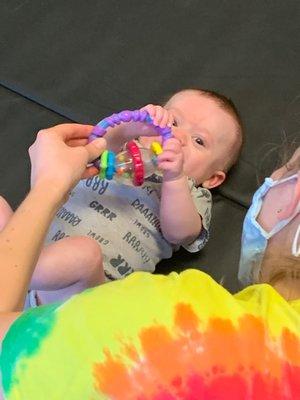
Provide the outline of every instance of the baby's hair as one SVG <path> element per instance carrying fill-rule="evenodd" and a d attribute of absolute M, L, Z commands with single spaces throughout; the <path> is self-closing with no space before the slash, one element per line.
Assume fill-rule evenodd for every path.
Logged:
<path fill-rule="evenodd" d="M 179 91 L 173 94 L 166 99 L 163 103 L 164 104 L 174 95 L 181 92 L 190 91 L 198 92 L 200 95 L 205 96 L 213 100 L 224 110 L 233 118 L 236 124 L 236 140 L 232 143 L 228 153 L 230 155 L 222 167 L 225 172 L 229 171 L 233 165 L 235 165 L 238 159 L 242 149 L 243 140 L 244 134 L 244 130 L 242 121 L 239 113 L 233 101 L 229 98 L 224 95 L 212 90 L 205 89 L 199 88 L 191 87 Z"/>

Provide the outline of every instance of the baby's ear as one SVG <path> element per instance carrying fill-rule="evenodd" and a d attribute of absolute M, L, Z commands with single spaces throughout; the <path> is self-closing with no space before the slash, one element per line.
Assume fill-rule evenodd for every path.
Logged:
<path fill-rule="evenodd" d="M 216 171 L 210 178 L 206 180 L 202 183 L 202 187 L 209 189 L 215 188 L 219 186 L 223 183 L 226 178 L 226 174 L 224 171 L 218 170 L 220 171 Z"/>

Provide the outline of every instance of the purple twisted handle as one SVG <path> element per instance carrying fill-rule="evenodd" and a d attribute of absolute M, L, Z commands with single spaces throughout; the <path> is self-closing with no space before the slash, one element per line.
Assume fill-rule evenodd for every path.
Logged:
<path fill-rule="evenodd" d="M 170 127 L 162 128 L 153 124 L 153 121 L 146 110 L 136 110 L 132 111 L 126 110 L 116 114 L 112 114 L 112 115 L 103 119 L 94 127 L 92 132 L 89 137 L 89 141 L 91 141 L 104 136 L 108 128 L 113 127 L 121 123 L 132 122 L 144 122 L 152 125 L 159 135 L 160 133 L 163 142 L 169 138 L 173 137 Z"/>

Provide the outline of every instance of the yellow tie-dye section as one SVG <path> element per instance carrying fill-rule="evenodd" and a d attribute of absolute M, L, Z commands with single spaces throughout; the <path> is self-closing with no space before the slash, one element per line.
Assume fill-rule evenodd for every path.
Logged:
<path fill-rule="evenodd" d="M 284 300 L 268 285 L 258 285 L 248 288 L 233 296 L 204 273 L 194 270 L 187 270 L 179 275 L 175 273 L 165 276 L 154 275 L 138 272 L 123 280 L 103 285 L 73 298 L 57 309 L 54 327 L 41 342 L 37 351 L 30 358 L 20 353 L 7 399 L 85 399 L 144 400 L 203 399 L 212 398 L 226 400 L 241 399 L 253 390 L 252 380 L 262 387 L 255 399 L 263 399 L 265 389 L 276 393 L 286 381 L 289 392 L 296 389 L 293 385 L 296 378 L 300 381 L 300 328 L 299 301 L 290 305 Z M 228 393 L 221 390 L 228 385 Z M 274 397 L 280 399 L 287 399 L 290 397 Z M 292 368 L 288 375 L 286 368 Z M 193 393 L 198 397 L 191 397 Z"/>

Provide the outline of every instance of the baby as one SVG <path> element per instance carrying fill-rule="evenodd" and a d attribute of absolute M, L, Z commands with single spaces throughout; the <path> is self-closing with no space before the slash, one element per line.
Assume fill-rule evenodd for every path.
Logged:
<path fill-rule="evenodd" d="M 225 180 L 227 172 L 236 161 L 242 144 L 242 128 L 240 119 L 234 105 L 225 97 L 214 92 L 195 89 L 187 89 L 177 93 L 170 98 L 163 107 L 151 105 L 144 107 L 149 113 L 155 124 L 162 127 L 171 126 L 174 137 L 165 142 L 163 152 L 158 158 L 158 167 L 161 173 L 150 176 L 141 187 L 129 186 L 112 181 L 102 180 L 96 177 L 81 181 L 70 194 L 70 198 L 58 212 L 48 233 L 47 244 L 40 257 L 31 284 L 31 306 L 36 300 L 36 290 L 38 293 L 39 303 L 46 303 L 60 299 L 64 299 L 77 292 L 100 283 L 104 280 L 103 269 L 107 280 L 119 279 L 137 270 L 154 271 L 157 263 L 162 259 L 171 257 L 173 252 L 181 246 L 191 252 L 200 251 L 208 240 L 211 211 L 211 195 L 209 190 L 218 186 Z M 152 128 L 141 123 L 121 124 L 108 131 L 105 137 L 109 149 L 120 151 L 125 142 L 137 138 L 142 147 L 149 147 L 153 140 L 160 140 Z"/>

